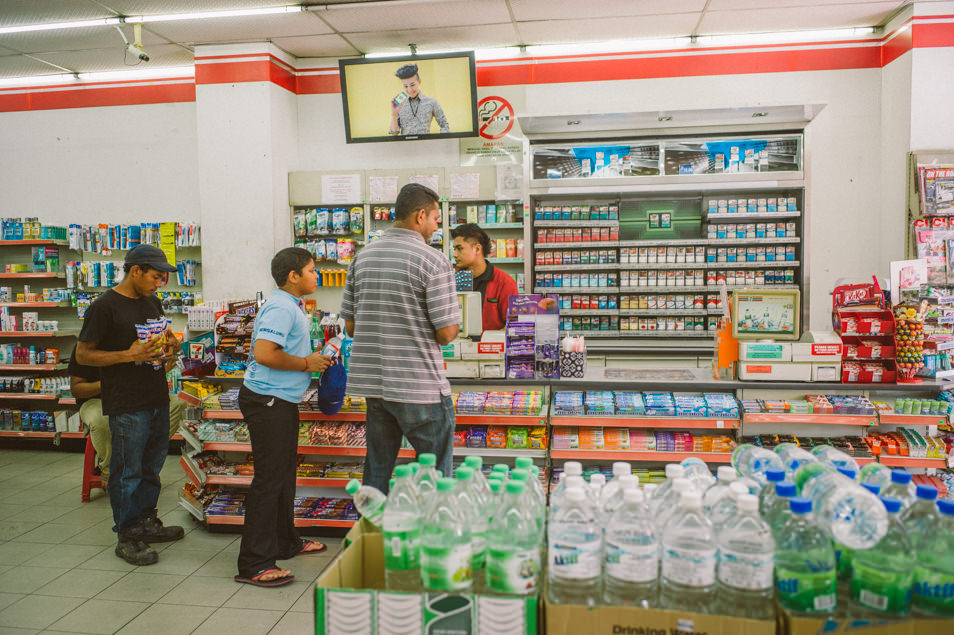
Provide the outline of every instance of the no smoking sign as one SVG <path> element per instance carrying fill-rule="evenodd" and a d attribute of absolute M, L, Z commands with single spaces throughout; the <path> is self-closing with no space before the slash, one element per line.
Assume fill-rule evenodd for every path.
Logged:
<path fill-rule="evenodd" d="M 509 133 L 513 127 L 515 115 L 512 105 L 501 97 L 492 96 L 481 99 L 478 103 L 478 131 L 480 136 L 487 139 L 500 139 Z"/>

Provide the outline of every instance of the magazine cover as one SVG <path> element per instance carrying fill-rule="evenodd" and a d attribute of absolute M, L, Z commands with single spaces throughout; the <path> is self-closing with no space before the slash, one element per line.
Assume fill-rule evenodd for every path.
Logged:
<path fill-rule="evenodd" d="M 919 166 L 919 176 L 921 207 L 922 215 L 954 215 L 954 166 Z"/>

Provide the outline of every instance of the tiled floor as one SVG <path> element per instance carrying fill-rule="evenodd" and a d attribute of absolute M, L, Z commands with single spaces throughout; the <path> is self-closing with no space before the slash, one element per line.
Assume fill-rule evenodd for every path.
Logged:
<path fill-rule="evenodd" d="M 79 502 L 83 454 L 57 451 L 0 450 L 0 635 L 47 633 L 138 634 L 297 634 L 313 632 L 313 582 L 340 547 L 340 539 L 320 539 L 329 546 L 328 555 L 302 557 L 281 564 L 296 573 L 294 584 L 276 589 L 255 588 L 233 582 L 239 534 L 210 533 L 177 504 L 177 492 L 185 478 L 176 456 L 170 456 L 162 473 L 163 490 L 158 505 L 163 523 L 183 526 L 187 532 L 183 541 L 154 545 L 160 553 L 158 564 L 135 568 L 113 555 L 116 539 L 105 491 L 94 490 L 91 503 Z"/>

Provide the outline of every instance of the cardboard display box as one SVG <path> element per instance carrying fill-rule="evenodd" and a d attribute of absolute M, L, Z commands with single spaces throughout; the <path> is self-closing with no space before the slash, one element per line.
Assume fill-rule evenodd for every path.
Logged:
<path fill-rule="evenodd" d="M 383 536 L 367 524 L 358 523 L 348 534 L 351 544 L 333 561 L 316 582 L 315 597 L 315 635 L 347 634 L 386 635 L 401 633 L 438 633 L 445 635 L 536 635 L 543 633 L 538 624 L 538 597 L 510 598 L 466 594 L 422 593 L 401 593 L 385 591 Z"/>
<path fill-rule="evenodd" d="M 954 631 L 954 620 L 910 618 L 903 620 L 864 620 L 844 618 L 830 618 L 796 617 L 780 608 L 780 620 L 782 628 L 779 632 L 783 635 L 809 635 L 851 633 L 862 635 L 951 635 Z"/>

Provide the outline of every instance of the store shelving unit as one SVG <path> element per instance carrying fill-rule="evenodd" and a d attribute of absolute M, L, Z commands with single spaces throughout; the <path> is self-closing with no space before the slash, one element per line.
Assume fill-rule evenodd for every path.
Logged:
<path fill-rule="evenodd" d="M 790 413 L 743 413 L 743 422 L 747 424 L 752 423 L 803 424 L 839 425 L 868 427 L 877 425 L 879 417 L 875 414 L 871 415 L 800 414 Z"/>
<path fill-rule="evenodd" d="M 729 430 L 738 429 L 740 425 L 740 419 L 722 418 L 678 417 L 636 417 L 614 416 L 575 416 L 553 415 L 550 420 L 551 426 L 606 427 L 668 429 L 724 429 Z"/>
<path fill-rule="evenodd" d="M 556 460 L 607 461 L 617 461 L 663 463 L 678 462 L 690 457 L 695 457 L 712 464 L 730 463 L 731 453 L 680 452 L 618 450 L 584 450 L 574 449 L 570 450 L 556 449 L 550 449 L 550 458 Z"/>

